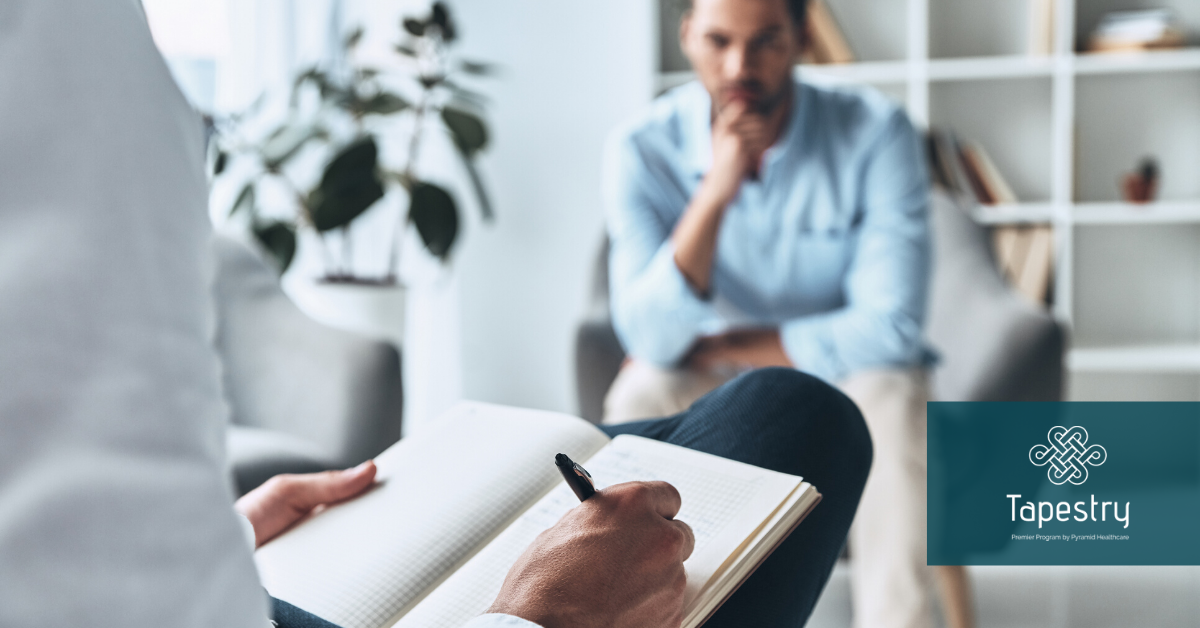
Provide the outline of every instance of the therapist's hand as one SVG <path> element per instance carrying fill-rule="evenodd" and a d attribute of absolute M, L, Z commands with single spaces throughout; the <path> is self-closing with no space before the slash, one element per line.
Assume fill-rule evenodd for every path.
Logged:
<path fill-rule="evenodd" d="M 511 568 L 489 613 L 503 613 L 523 618 L 547 628 L 677 628 L 682 622 L 682 604 L 687 579 L 682 562 L 692 553 L 695 539 L 689 526 L 673 519 L 680 507 L 680 495 L 672 485 L 662 482 L 632 482 L 605 488 L 566 514 L 557 524 L 542 533 Z"/>
<path fill-rule="evenodd" d="M 334 503 L 359 495 L 372 486 L 376 473 L 374 461 L 368 461 L 352 469 L 306 474 L 287 474 L 277 475 L 237 500 L 234 508 L 249 520 L 254 528 L 256 547 L 261 546 L 284 531 L 319 506 Z"/>

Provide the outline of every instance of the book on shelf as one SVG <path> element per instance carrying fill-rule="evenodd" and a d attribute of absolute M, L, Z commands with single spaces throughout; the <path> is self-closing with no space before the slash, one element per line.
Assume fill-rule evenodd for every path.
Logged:
<path fill-rule="evenodd" d="M 964 198 L 979 204 L 1015 204 L 1019 200 L 982 145 L 972 141 L 960 141 L 953 132 L 935 128 L 930 131 L 927 141 L 932 178 L 935 183 L 960 199 Z M 1048 225 L 1002 225 L 994 227 L 991 232 L 993 252 L 998 270 L 1012 288 L 1036 303 L 1045 303 L 1048 297 L 1053 273 L 1053 229 Z"/>
<path fill-rule="evenodd" d="M 1174 12 L 1169 9 L 1150 9 L 1145 10 L 1115 11 L 1105 14 L 1091 34 L 1088 40 L 1088 52 L 1117 52 L 1182 47 L 1185 42 L 1185 35 Z"/>
<path fill-rule="evenodd" d="M 1011 287 L 1034 303 L 1044 304 L 1048 298 L 1053 272 L 1053 231 L 1051 225 L 1037 224 L 1033 225 L 1007 225 L 994 227 L 992 231 L 993 250 L 998 269 Z"/>
<path fill-rule="evenodd" d="M 930 165 L 934 182 L 957 194 L 985 205 L 1018 203 L 1018 199 L 999 169 L 981 144 L 971 141 L 960 141 L 953 132 L 933 128 L 930 132 Z"/>
<path fill-rule="evenodd" d="M 933 183 L 940 185 L 952 194 L 974 198 L 974 194 L 965 175 L 961 170 L 960 160 L 957 156 L 956 141 L 950 132 L 935 128 L 928 133 L 929 159 L 929 165 L 932 175 Z"/>
<path fill-rule="evenodd" d="M 968 165 L 968 169 L 976 173 L 987 197 L 991 199 L 992 204 L 1014 204 L 1018 202 L 1017 197 L 988 154 L 980 144 L 972 141 L 964 143 L 962 150 L 964 161 Z"/>
<path fill-rule="evenodd" d="M 1054 53 L 1054 26 L 1055 0 L 1027 0 L 1028 20 L 1028 31 L 1027 54 L 1035 56 L 1046 56 Z"/>
<path fill-rule="evenodd" d="M 687 574 L 683 627 L 700 626 L 793 530 L 821 499 L 817 490 L 803 479 L 640 437 L 623 435 L 612 439 L 582 418 L 464 401 L 418 433 L 404 439 L 377 457 L 378 486 L 364 495 L 323 510 L 257 550 L 255 560 L 268 593 L 346 628 L 379 628 L 388 626 L 457 627 L 488 609 L 511 566 L 537 536 L 579 503 L 554 464 L 555 453 L 563 452 L 587 467 L 599 488 L 631 480 L 664 480 L 676 486 L 683 501 L 677 518 L 693 527 L 696 549 L 684 564 Z"/>
<path fill-rule="evenodd" d="M 856 62 L 856 58 L 835 18 L 829 8 L 823 0 L 810 0 L 807 9 L 807 16 L 809 43 L 802 57 L 802 62 L 816 64 L 840 64 Z"/>
<path fill-rule="evenodd" d="M 996 204 L 997 200 L 992 194 L 991 190 L 984 180 L 984 174 L 979 164 L 975 161 L 973 152 L 961 143 L 956 146 L 959 159 L 967 178 L 970 188 L 973 192 L 977 201 L 981 204 L 988 205 Z"/>
<path fill-rule="evenodd" d="M 1053 229 L 1048 225 L 1027 226 L 1027 237 L 1029 242 L 1026 248 L 1026 254 L 1021 273 L 1015 284 L 1016 290 L 1035 303 L 1042 304 L 1046 302 L 1053 272 Z"/>

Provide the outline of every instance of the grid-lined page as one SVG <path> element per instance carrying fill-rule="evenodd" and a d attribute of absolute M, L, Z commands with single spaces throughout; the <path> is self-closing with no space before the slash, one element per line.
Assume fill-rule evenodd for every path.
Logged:
<path fill-rule="evenodd" d="M 575 417 L 475 403 L 462 403 L 418 434 L 404 439 L 376 459 L 381 484 L 370 493 L 322 512 L 257 551 L 256 558 L 263 583 L 271 594 L 346 628 L 376 628 L 388 623 L 460 565 L 509 522 L 546 493 L 561 477 L 552 461 L 559 451 L 585 459 L 609 441 L 597 428 Z"/>
<path fill-rule="evenodd" d="M 696 535 L 695 551 L 685 563 L 688 579 L 685 608 L 732 553 L 766 521 L 800 484 L 800 478 L 747 465 L 634 436 L 621 435 L 584 464 L 600 487 L 633 480 L 663 480 L 675 485 L 682 497 L 682 506 L 677 518 L 689 524 Z M 579 503 L 566 484 L 562 482 L 397 623 L 397 627 L 456 628 L 487 609 L 498 593 L 508 570 L 533 539 Z"/>

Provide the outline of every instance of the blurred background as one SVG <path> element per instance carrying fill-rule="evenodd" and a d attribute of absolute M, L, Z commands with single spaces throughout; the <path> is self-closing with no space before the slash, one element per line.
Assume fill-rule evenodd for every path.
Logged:
<path fill-rule="evenodd" d="M 676 41 L 681 4 L 673 0 L 612 0 L 602 3 L 460 0 L 448 3 L 456 31 L 453 57 L 488 66 L 455 79 L 486 128 L 486 141 L 464 161 L 463 132 L 411 114 L 421 98 L 422 50 L 396 51 L 414 38 L 400 20 L 430 16 L 430 3 L 408 0 L 144 0 L 154 37 L 188 99 L 217 122 L 252 109 L 261 119 L 285 119 L 296 78 L 308 69 L 366 66 L 413 78 L 394 88 L 409 106 L 373 130 L 380 139 L 380 160 L 446 188 L 456 200 L 457 236 L 447 254 L 435 255 L 417 229 L 402 229 L 395 286 L 329 285 L 329 248 L 344 253 L 349 240 L 356 273 L 387 274 L 397 221 L 416 205 L 403 185 L 390 185 L 384 198 L 346 226 L 322 235 L 302 228 L 281 285 L 293 302 L 318 321 L 389 342 L 402 356 L 403 430 L 414 431 L 462 398 L 579 414 L 584 411 L 576 380 L 576 335 L 581 321 L 593 315 L 592 282 L 603 231 L 600 166 L 605 135 L 664 90 L 692 78 Z M 812 25 L 813 48 L 798 72 L 808 80 L 871 85 L 904 105 L 917 126 L 928 131 L 931 169 L 941 190 L 963 208 L 986 239 L 991 262 L 1013 291 L 1068 334 L 1069 346 L 1055 355 L 1062 399 L 1200 401 L 1200 2 L 1183 0 L 824 0 Z M 973 568 L 981 626 L 1200 626 L 1200 572 L 1193 568 Z M 218 230 L 249 241 L 245 220 L 228 217 L 244 185 L 232 167 L 213 181 L 212 214 Z M 812 625 L 849 625 L 849 605 L 845 570 L 840 566 Z M 403 157 L 415 130 L 424 133 L 415 169 Z M 470 168 L 482 183 L 495 218 L 485 221 Z M 361 25 L 364 34 L 349 49 L 345 38 Z M 274 211 L 268 193 L 258 193 L 266 215 Z"/>

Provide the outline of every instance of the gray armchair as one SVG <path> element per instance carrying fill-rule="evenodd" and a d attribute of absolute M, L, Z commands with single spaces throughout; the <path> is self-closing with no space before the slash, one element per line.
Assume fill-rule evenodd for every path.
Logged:
<path fill-rule="evenodd" d="M 377 455 L 399 439 L 402 415 L 402 393 L 399 351 L 389 343 L 371 340 L 317 323 L 301 312 L 280 289 L 276 274 L 257 254 L 238 241 L 218 235 L 213 239 L 217 263 L 214 291 L 217 311 L 216 347 L 222 361 L 225 393 L 231 409 L 232 424 L 227 433 L 227 451 L 239 493 L 247 492 L 275 474 L 307 472 L 353 465 Z"/>
<path fill-rule="evenodd" d="M 935 261 L 926 334 L 942 358 L 932 374 L 933 399 L 948 401 L 1054 401 L 1062 399 L 1065 331 L 1054 318 L 1010 289 L 995 267 L 986 229 L 977 224 L 947 196 L 935 192 L 931 204 L 931 217 L 934 233 Z M 603 401 L 625 355 L 611 325 L 609 313 L 607 263 L 608 244 L 606 239 L 595 266 L 587 316 L 577 329 L 575 354 L 577 391 L 581 417 L 599 423 L 603 413 Z"/>

